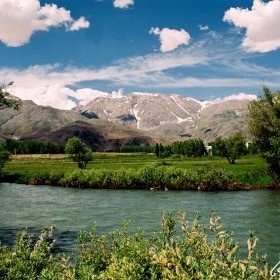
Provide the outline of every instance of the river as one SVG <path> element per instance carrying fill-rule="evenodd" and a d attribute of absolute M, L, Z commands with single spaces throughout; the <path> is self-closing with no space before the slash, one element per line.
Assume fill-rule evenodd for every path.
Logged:
<path fill-rule="evenodd" d="M 187 217 L 192 221 L 197 211 L 202 215 L 201 223 L 208 223 L 212 210 L 216 210 L 221 218 L 226 229 L 234 232 L 234 239 L 245 248 L 249 230 L 253 231 L 259 239 L 258 248 L 261 254 L 267 253 L 269 262 L 275 263 L 279 259 L 280 247 L 280 192 L 267 190 L 231 192 L 162 191 L 116 190 L 87 190 L 45 186 L 33 186 L 4 183 L 0 183 L 0 203 L 1 207 L 0 222 L 0 240 L 2 244 L 12 244 L 18 231 L 26 226 L 32 232 L 38 233 L 45 226 L 55 225 L 58 250 L 66 251 L 74 246 L 78 232 L 82 230 L 88 230 L 95 222 L 99 233 L 107 233 L 115 229 L 120 228 L 124 220 L 130 220 L 130 230 L 133 231 L 140 227 L 149 234 L 159 229 L 162 212 L 173 212 L 184 211 Z"/>

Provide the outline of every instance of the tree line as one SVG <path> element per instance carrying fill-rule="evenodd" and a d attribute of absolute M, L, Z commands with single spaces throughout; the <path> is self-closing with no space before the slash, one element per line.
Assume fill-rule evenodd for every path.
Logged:
<path fill-rule="evenodd" d="M 6 148 L 10 153 L 15 154 L 63 154 L 65 151 L 65 144 L 48 142 L 42 142 L 34 140 L 14 141 L 16 140 L 6 139 Z"/>
<path fill-rule="evenodd" d="M 159 144 L 157 143 L 155 147 L 155 155 L 158 157 L 162 157 L 162 158 L 171 156 L 172 155 L 180 155 L 190 157 L 200 157 L 206 155 L 206 149 L 204 144 L 202 140 L 200 139 L 188 139 L 184 141 L 178 141 L 168 145 Z"/>
<path fill-rule="evenodd" d="M 228 137 L 218 137 L 206 147 L 204 143 L 201 139 L 188 139 L 184 141 L 178 141 L 171 144 L 165 146 L 161 144 L 156 144 L 155 151 L 155 155 L 158 157 L 168 157 L 172 155 L 179 155 L 187 157 L 199 157 L 211 155 L 215 156 L 226 157 L 230 164 L 235 164 L 236 159 L 243 155 L 255 153 L 258 150 L 252 148 L 256 146 L 253 142 L 250 146 L 247 145 L 246 138 L 241 132 L 238 132 L 233 135 Z"/>

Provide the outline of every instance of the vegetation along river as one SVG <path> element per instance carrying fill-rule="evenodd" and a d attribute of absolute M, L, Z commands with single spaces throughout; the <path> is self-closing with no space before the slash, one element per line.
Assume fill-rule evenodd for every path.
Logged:
<path fill-rule="evenodd" d="M 88 230 L 95 222 L 99 233 L 107 233 L 113 230 L 120 228 L 124 220 L 130 220 L 129 230 L 134 231 L 140 226 L 148 235 L 159 229 L 163 212 L 177 212 L 181 210 L 185 212 L 188 219 L 193 220 L 197 211 L 202 215 L 201 220 L 204 224 L 208 223 L 212 210 L 217 210 L 226 229 L 234 232 L 234 239 L 240 243 L 245 248 L 249 230 L 253 230 L 259 239 L 258 248 L 261 254 L 267 253 L 269 262 L 273 263 L 278 261 L 280 250 L 280 192 L 267 190 L 231 192 L 157 191 L 103 190 L 90 189 L 86 190 L 44 186 L 32 186 L 3 183 L 0 186 L 0 203 L 1 207 L 0 222 L 0 240 L 2 244 L 12 244 L 18 231 L 23 228 L 27 227 L 31 233 L 37 233 L 45 226 L 56 225 L 57 250 L 62 251 L 70 250 L 74 245 L 78 232 L 82 230 Z"/>

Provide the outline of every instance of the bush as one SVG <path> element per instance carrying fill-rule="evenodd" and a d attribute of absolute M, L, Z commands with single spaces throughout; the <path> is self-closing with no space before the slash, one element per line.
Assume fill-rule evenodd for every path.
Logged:
<path fill-rule="evenodd" d="M 214 168 L 207 168 L 201 172 L 201 176 L 200 185 L 199 189 L 202 190 L 208 191 L 229 190 L 231 186 L 235 183 L 235 179 L 233 174 L 230 172 L 223 169 L 218 168 L 212 169 Z"/>
<path fill-rule="evenodd" d="M 20 233 L 14 247 L 0 247 L 0 279 L 66 279 L 70 280 L 79 279 L 131 279 L 135 280 L 152 279 L 250 279 L 258 280 L 263 279 L 271 279 L 269 272 L 269 266 L 265 257 L 260 257 L 256 249 L 257 239 L 253 234 L 249 234 L 247 242 L 247 251 L 242 258 L 238 257 L 240 246 L 233 239 L 233 234 L 224 230 L 216 213 L 212 214 L 209 225 L 201 225 L 199 214 L 192 222 L 186 221 L 184 212 L 179 212 L 177 220 L 172 213 L 165 213 L 162 218 L 161 228 L 150 237 L 146 236 L 144 232 L 139 230 L 135 233 L 128 233 L 128 223 L 124 223 L 122 228 L 107 235 L 97 235 L 95 226 L 88 232 L 81 232 L 78 238 L 78 244 L 71 256 L 55 255 L 51 253 L 53 242 L 51 238 L 52 230 L 44 230 L 37 241 L 33 245 L 31 237 L 24 232 Z M 181 231 L 177 234 L 177 222 L 178 220 Z"/>
<path fill-rule="evenodd" d="M 105 169 L 97 170 L 92 169 L 90 170 L 78 169 L 71 172 L 54 174 L 50 173 L 37 174 L 27 181 L 30 184 L 35 184 L 60 185 L 66 187 L 88 188 L 109 189 L 151 189 L 162 190 L 166 189 L 173 190 L 198 190 L 211 191 L 247 189 L 246 186 L 237 181 L 231 172 L 216 168 L 207 168 L 202 170 L 196 171 L 179 168 L 160 163 L 161 164 L 153 164 L 137 169 L 131 169 L 109 170 Z"/>
<path fill-rule="evenodd" d="M 39 279 L 45 270 L 51 268 L 55 264 L 51 253 L 51 249 L 53 245 L 53 240 L 50 238 L 52 235 L 54 227 L 49 228 L 51 229 L 43 229 L 37 241 L 35 243 L 30 234 L 28 234 L 26 230 L 22 230 L 18 235 L 15 245 L 11 248 L 6 247 L 2 245 L 0 252 L 0 279 L 5 279 L 9 280 L 22 279 L 20 280 L 29 279 Z"/>
<path fill-rule="evenodd" d="M 55 186 L 60 184 L 61 177 L 62 179 L 64 175 L 65 174 L 61 172 L 59 173 L 53 173 L 45 172 L 36 175 L 31 178 L 27 179 L 28 180 L 28 184 L 35 185 L 50 185 Z"/>

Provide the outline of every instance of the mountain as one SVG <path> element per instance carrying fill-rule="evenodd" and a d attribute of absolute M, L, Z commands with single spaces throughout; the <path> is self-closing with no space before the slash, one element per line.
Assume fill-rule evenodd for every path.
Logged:
<path fill-rule="evenodd" d="M 120 147 L 128 145 L 130 146 L 139 145 L 154 145 L 157 141 L 144 133 L 140 131 L 130 129 L 104 121 L 94 120 L 93 122 L 81 121 L 77 121 L 69 124 L 64 127 L 46 135 L 42 136 L 36 139 L 45 142 L 50 142 L 65 143 L 70 137 L 75 136 L 79 137 L 80 139 L 95 151 L 118 151 Z"/>
<path fill-rule="evenodd" d="M 37 105 L 32 101 L 21 101 L 21 104 L 19 110 L 15 110 L 10 108 L 0 108 L 0 133 L 5 136 L 12 139 L 35 139 L 42 136 L 61 128 L 70 123 L 79 120 L 83 120 L 84 117 L 72 111 L 60 110 L 50 107 L 46 107 Z"/>
<path fill-rule="evenodd" d="M 71 110 L 89 118 L 96 118 L 124 125 L 124 126 L 145 131 L 155 136 L 170 136 L 182 138 L 200 138 L 206 141 L 212 141 L 218 136 L 222 136 L 226 137 L 238 131 L 248 132 L 246 123 L 247 115 L 247 107 L 252 97 L 248 97 L 241 95 L 223 100 L 209 101 L 199 101 L 192 98 L 175 95 L 153 94 L 133 93 L 127 96 L 119 95 L 111 95 L 103 97 L 98 97 L 84 106 L 78 106 Z"/>
<path fill-rule="evenodd" d="M 192 136 L 198 138 L 202 139 L 209 142 L 220 136 L 226 137 L 230 136 L 236 132 L 242 132 L 246 135 L 248 140 L 250 139 L 250 135 L 248 133 L 247 121 L 248 117 L 248 112 L 247 108 L 250 101 L 249 99 L 237 100 L 239 99 L 231 100 L 227 100 L 215 102 L 202 107 L 198 117 L 197 127 L 193 130 Z"/>
<path fill-rule="evenodd" d="M 158 142 L 165 143 L 182 140 L 189 138 L 201 138 L 206 144 L 219 136 L 227 137 L 238 131 L 247 132 L 247 108 L 250 98 L 239 98 L 242 96 L 215 101 L 200 101 L 190 98 L 176 95 L 133 93 L 129 95 L 110 95 L 96 98 L 84 106 L 78 106 L 70 110 L 61 110 L 50 107 L 40 106 L 31 101 L 21 101 L 20 109 L 16 111 L 10 108 L 0 107 L 0 135 L 7 138 L 19 140 L 34 139 L 61 143 L 73 136 L 77 136 L 95 150 L 117 150 L 124 145 L 146 145 Z"/>
<path fill-rule="evenodd" d="M 144 132 L 135 129 L 130 129 L 118 124 L 107 121 L 96 119 L 89 119 L 74 111 L 61 110 L 50 107 L 40 106 L 31 101 L 22 101 L 19 110 L 14 110 L 10 108 L 0 107 L 0 135 L 3 137 L 16 140 L 29 140 L 34 139 L 39 141 L 63 143 L 69 138 L 73 136 L 77 136 L 90 147 L 98 151 L 118 150 L 122 145 L 142 145 L 155 144 L 156 140 L 149 136 Z"/>

